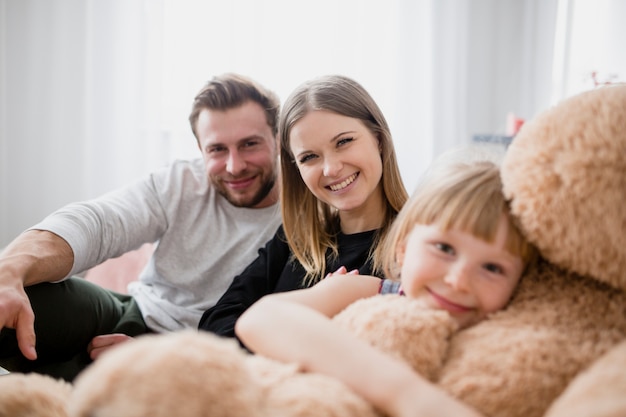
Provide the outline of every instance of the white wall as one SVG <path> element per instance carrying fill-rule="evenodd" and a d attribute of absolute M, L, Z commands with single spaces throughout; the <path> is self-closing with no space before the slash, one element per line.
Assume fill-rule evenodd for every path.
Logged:
<path fill-rule="evenodd" d="M 52 211 L 70 202 L 95 197 L 142 175 L 170 159 L 164 153 L 168 150 L 158 142 L 160 137 L 149 124 L 157 83 L 153 83 L 151 94 L 145 94 L 146 86 L 151 82 L 143 64 L 138 66 L 137 61 L 145 62 L 140 33 L 144 3 L 140 1 L 44 0 L 0 0 L 0 103 L 0 247 L 4 246 L 17 235 Z"/>
<path fill-rule="evenodd" d="M 402 174 L 409 190 L 433 156 L 450 147 L 469 142 L 472 133 L 503 133 L 506 114 L 512 111 L 528 119 L 549 104 L 553 31 L 556 0 L 355 0 L 296 3 L 289 0 L 221 1 L 153 0 L 0 0 L 0 247 L 52 211 L 69 202 L 93 197 L 127 182 L 180 155 L 191 155 L 196 150 L 186 119 L 193 95 L 211 75 L 229 70 L 247 73 L 277 91 L 283 100 L 295 85 L 317 73 L 341 72 L 360 80 L 378 102 L 392 127 Z M 231 34 L 245 29 L 252 31 L 229 44 Z M 228 29 L 214 28 L 218 21 L 229 23 Z M 172 26 L 176 16 L 182 26 Z M 276 16 L 279 10 L 293 15 Z"/>
<path fill-rule="evenodd" d="M 62 4 L 42 2 L 35 5 L 31 2 L 3 1 L 0 7 L 2 25 L 1 46 L 0 84 L 2 89 L 0 111 L 2 124 L 0 138 L 1 162 L 0 171 L 2 199 L 0 213 L 1 246 L 31 223 L 41 218 L 44 212 L 78 198 L 86 197 L 88 193 L 82 181 L 84 168 L 81 148 L 84 144 L 85 100 L 81 80 L 84 76 L 83 54 L 85 50 L 84 21 L 81 17 L 85 7 L 83 1 L 67 1 Z M 48 36 L 34 38 L 33 34 L 40 33 L 33 28 L 43 29 Z M 61 24 L 61 29 L 50 27 L 52 23 Z"/>

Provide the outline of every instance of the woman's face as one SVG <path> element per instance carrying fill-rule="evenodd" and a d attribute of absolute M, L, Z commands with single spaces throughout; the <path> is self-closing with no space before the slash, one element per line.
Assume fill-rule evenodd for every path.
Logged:
<path fill-rule="evenodd" d="M 381 184 L 382 170 L 382 163 L 379 139 L 358 119 L 344 116 L 332 112 L 319 110 L 310 112 L 294 124 L 290 132 L 289 143 L 303 181 L 316 198 L 335 208 L 339 211 L 343 231 L 347 233 L 368 230 L 379 227 L 382 216 L 383 193 Z M 350 223 L 355 224 L 357 230 L 344 230 Z"/>

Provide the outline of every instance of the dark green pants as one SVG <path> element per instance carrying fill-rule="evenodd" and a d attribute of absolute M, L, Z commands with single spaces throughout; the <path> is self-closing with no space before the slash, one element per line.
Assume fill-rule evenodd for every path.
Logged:
<path fill-rule="evenodd" d="M 36 348 L 39 358 L 35 361 L 31 361 L 22 356 L 18 348 L 14 329 L 4 329 L 0 330 L 0 365 L 14 372 L 35 372 L 42 373 L 70 381 L 91 362 L 87 350 L 87 345 L 97 335 L 119 333 L 135 336 L 149 332 L 141 313 L 135 301 L 131 296 L 113 292 L 80 278 L 71 278 L 59 283 L 46 283 L 27 287 L 26 291 L 35 315 Z"/>

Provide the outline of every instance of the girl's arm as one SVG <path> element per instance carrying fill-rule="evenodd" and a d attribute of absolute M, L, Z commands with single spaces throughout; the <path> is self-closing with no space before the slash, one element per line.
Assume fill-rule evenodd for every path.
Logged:
<path fill-rule="evenodd" d="M 317 372 L 334 377 L 342 381 L 364 399 L 379 409 L 394 417 L 417 416 L 479 416 L 476 412 L 456 400 L 414 372 L 409 365 L 378 350 L 335 325 L 330 319 L 349 304 L 359 299 L 376 294 L 381 280 L 374 277 L 345 275 L 328 277 L 309 289 L 269 295 L 263 298 L 242 315 L 236 326 L 236 332 L 243 342 L 255 352 L 286 362 L 298 363 L 303 371 Z"/>

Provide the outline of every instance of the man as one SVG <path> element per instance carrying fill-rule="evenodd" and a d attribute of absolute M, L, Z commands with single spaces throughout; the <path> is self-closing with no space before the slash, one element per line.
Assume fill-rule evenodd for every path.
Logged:
<path fill-rule="evenodd" d="M 257 249 L 273 236 L 280 223 L 277 157 L 277 121 L 280 104 L 276 95 L 249 79 L 235 74 L 225 74 L 210 81 L 195 98 L 189 120 L 203 159 L 176 162 L 144 179 L 91 201 L 71 204 L 59 210 L 16 238 L 0 256 L 0 365 L 17 372 L 36 371 L 71 380 L 93 359 L 110 346 L 137 335 L 149 332 L 163 332 L 196 327 L 203 312 L 217 301 L 235 276 L 256 257 Z M 147 242 L 156 242 L 154 253 L 137 281 L 129 284 L 128 295 L 116 294 L 72 275 L 136 248 Z"/>

